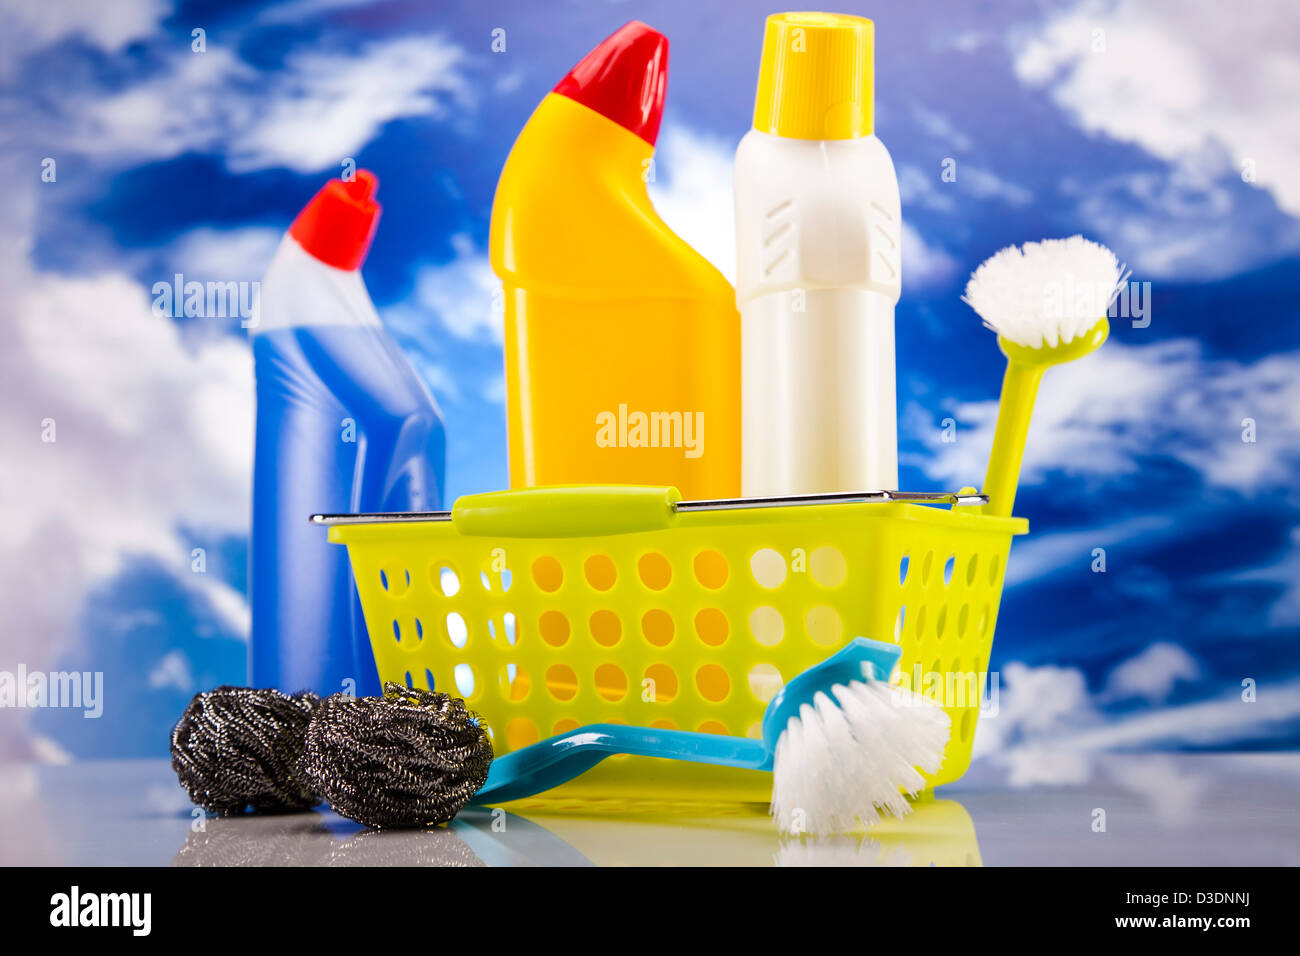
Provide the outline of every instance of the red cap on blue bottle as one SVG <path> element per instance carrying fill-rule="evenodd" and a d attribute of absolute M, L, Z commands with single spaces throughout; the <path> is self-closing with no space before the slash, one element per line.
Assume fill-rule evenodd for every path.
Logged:
<path fill-rule="evenodd" d="M 630 21 L 596 47 L 557 84 L 553 91 L 584 105 L 622 126 L 654 146 L 659 129 L 667 81 L 668 41 L 664 35 L 639 21 Z"/>
<path fill-rule="evenodd" d="M 289 234 L 312 256 L 328 265 L 347 271 L 357 270 L 364 260 L 374 234 L 381 208 L 374 198 L 378 181 L 371 171 L 358 169 L 353 180 L 333 179 L 326 183 L 298 215 L 289 229 Z"/>

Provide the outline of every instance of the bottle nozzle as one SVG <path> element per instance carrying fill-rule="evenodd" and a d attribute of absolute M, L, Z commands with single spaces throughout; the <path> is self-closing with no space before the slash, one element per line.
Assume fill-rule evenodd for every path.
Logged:
<path fill-rule="evenodd" d="M 654 145 L 660 125 L 667 79 L 668 41 L 665 36 L 642 22 L 633 20 L 626 24 L 587 54 L 552 90 L 584 105 L 615 122 Z"/>
<path fill-rule="evenodd" d="M 328 265 L 347 271 L 358 269 L 365 259 L 382 208 L 374 198 L 378 179 L 368 170 L 358 169 L 351 180 L 332 179 L 322 187 L 297 216 L 288 233 L 312 256 Z"/>

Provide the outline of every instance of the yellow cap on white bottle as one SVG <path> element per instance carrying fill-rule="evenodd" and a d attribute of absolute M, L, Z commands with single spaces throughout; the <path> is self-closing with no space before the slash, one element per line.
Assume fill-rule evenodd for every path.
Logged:
<path fill-rule="evenodd" d="M 844 140 L 867 136 L 873 133 L 874 67 L 874 22 L 867 18 L 850 15 L 814 12 L 794 12 L 769 15 L 766 22 L 753 125 L 756 130 L 783 137 L 810 140 Z"/>

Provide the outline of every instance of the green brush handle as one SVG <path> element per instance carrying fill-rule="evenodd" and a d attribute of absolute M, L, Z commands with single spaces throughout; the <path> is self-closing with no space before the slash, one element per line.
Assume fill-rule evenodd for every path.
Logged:
<path fill-rule="evenodd" d="M 984 514 L 999 517 L 1011 516 L 1036 395 L 1046 367 L 1042 365 L 1028 366 L 1010 360 L 1004 377 L 994 439 L 984 485 L 984 492 L 989 498 L 989 502 L 982 510 Z"/>
<path fill-rule="evenodd" d="M 1044 371 L 1050 366 L 1072 361 L 1092 352 L 1105 342 L 1109 333 L 1108 319 L 1104 315 L 1087 333 L 1061 345 L 1032 347 L 1017 344 L 999 336 L 998 344 L 1008 360 L 1002 391 L 993 444 L 983 492 L 991 499 L 981 513 L 997 517 L 1009 517 L 1012 512 L 1035 399 Z"/>

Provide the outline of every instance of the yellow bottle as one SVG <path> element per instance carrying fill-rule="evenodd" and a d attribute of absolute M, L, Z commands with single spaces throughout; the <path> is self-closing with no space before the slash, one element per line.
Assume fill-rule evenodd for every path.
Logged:
<path fill-rule="evenodd" d="M 666 226 L 652 207 L 647 192 L 666 81 L 667 38 L 634 20 L 596 47 L 541 102 L 516 141 L 498 183 L 491 223 L 491 263 L 504 285 L 506 375 L 511 486 L 516 487 L 594 482 L 676 485 L 686 498 L 731 497 L 740 493 L 740 328 L 733 290 L 721 274 Z"/>

